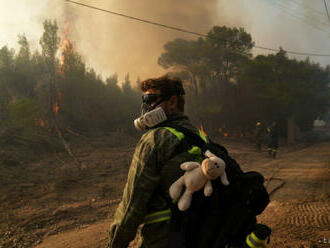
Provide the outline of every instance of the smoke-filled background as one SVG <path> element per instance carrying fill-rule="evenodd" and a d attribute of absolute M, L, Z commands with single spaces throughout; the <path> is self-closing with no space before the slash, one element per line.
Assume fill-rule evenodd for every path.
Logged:
<path fill-rule="evenodd" d="M 176 38 L 196 39 L 196 36 L 162 28 L 79 6 L 59 0 L 21 0 L 13 2 L 5 0 L 1 0 L 0 19 L 0 46 L 6 45 L 17 48 L 17 35 L 25 33 L 33 49 L 37 49 L 42 31 L 42 22 L 46 19 L 56 19 L 61 29 L 65 29 L 65 23 L 69 22 L 72 30 L 70 38 L 75 44 L 77 50 L 83 57 L 87 65 L 93 68 L 104 77 L 116 72 L 121 80 L 128 71 L 133 82 L 139 77 L 143 79 L 147 77 L 157 76 L 166 72 L 156 63 L 165 43 Z M 276 48 L 282 46 L 284 50 L 326 54 L 330 54 L 330 23 L 327 18 L 324 2 L 320 0 L 236 0 L 232 1 L 218 0 L 199 1 L 195 0 L 183 0 L 179 1 L 169 0 L 163 1 L 141 0 L 137 1 L 119 0 L 100 0 L 96 1 L 80 0 L 79 2 L 132 16 L 182 28 L 200 33 L 206 33 L 215 25 L 232 27 L 237 26 L 244 27 L 247 32 L 251 34 L 257 46 Z M 311 60 L 326 66 L 329 62 L 329 57 L 311 57 Z M 268 53 L 269 51 L 254 49 L 255 54 Z M 306 56 L 298 56 L 299 60 Z"/>

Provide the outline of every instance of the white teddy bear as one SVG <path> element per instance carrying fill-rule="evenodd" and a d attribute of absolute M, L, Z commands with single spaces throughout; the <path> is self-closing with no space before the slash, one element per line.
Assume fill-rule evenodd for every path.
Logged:
<path fill-rule="evenodd" d="M 208 150 L 205 153 L 206 158 L 203 160 L 201 165 L 196 162 L 186 162 L 181 164 L 180 168 L 185 171 L 184 175 L 182 176 L 170 186 L 169 191 L 170 197 L 174 200 L 178 200 L 178 208 L 182 211 L 187 210 L 190 206 L 192 198 L 192 194 L 197 191 L 198 191 L 204 187 L 204 196 L 210 196 L 213 191 L 211 181 L 221 176 L 221 182 L 225 185 L 229 185 L 225 170 L 225 162 L 221 159 L 213 154 Z M 185 192 L 181 195 L 182 190 L 185 185 Z"/>

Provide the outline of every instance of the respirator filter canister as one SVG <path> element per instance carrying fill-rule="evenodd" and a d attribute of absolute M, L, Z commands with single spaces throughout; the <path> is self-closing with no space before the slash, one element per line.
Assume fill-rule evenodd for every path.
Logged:
<path fill-rule="evenodd" d="M 138 118 L 134 120 L 134 125 L 137 130 L 141 131 L 151 128 L 164 121 L 167 120 L 167 117 L 164 111 L 161 107 L 159 107 L 155 109 L 148 112 L 144 114 Z"/>

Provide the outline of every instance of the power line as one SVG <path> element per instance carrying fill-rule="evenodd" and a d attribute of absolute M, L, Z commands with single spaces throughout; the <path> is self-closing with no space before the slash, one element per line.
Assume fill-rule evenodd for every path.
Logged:
<path fill-rule="evenodd" d="M 314 8 L 304 5 L 303 4 L 298 2 L 294 0 L 291 1 L 296 4 L 296 7 L 305 8 L 312 11 L 313 12 L 309 12 L 309 14 L 306 14 L 304 10 L 303 14 L 301 10 L 300 13 L 300 14 L 309 19 L 313 22 L 316 22 L 321 25 L 327 28 L 329 27 L 327 22 L 324 21 L 324 18 L 326 18 L 325 13 L 318 10 Z M 323 19 L 319 20 L 320 16 Z"/>
<path fill-rule="evenodd" d="M 294 0 L 289 1 L 292 3 L 295 3 L 295 6 L 291 6 L 295 8 L 294 9 L 290 8 L 288 8 L 288 6 L 282 2 L 278 1 L 277 2 L 286 8 L 290 9 L 293 12 L 291 13 L 297 14 L 303 18 L 304 19 L 310 20 L 312 23 L 317 25 L 318 24 L 327 28 L 328 28 L 328 23 L 324 22 L 323 19 L 325 16 L 325 14 L 316 9 L 303 5 L 300 3 Z M 312 12 L 307 12 L 310 14 L 306 14 L 306 12 L 304 11 L 302 11 L 301 7 L 304 8 L 314 11 Z M 299 9 L 301 11 L 296 11 L 299 10 L 294 7 L 298 7 Z M 322 17 L 322 20 L 319 20 L 319 17 Z M 315 15 L 318 14 L 317 16 Z"/>
<path fill-rule="evenodd" d="M 327 5 L 326 1 L 324 0 L 324 3 L 327 15 L 329 21 L 330 23 L 330 18 Z"/>
<path fill-rule="evenodd" d="M 330 56 L 330 54 L 326 54 L 310 53 L 300 52 L 287 50 L 283 50 L 286 52 L 290 54 L 298 55 L 311 56 L 328 57 Z M 254 46 L 254 48 L 256 48 L 266 50 L 278 52 L 281 50 L 279 49 L 270 48 L 259 46 Z"/>
<path fill-rule="evenodd" d="M 316 13 L 323 17 L 325 17 L 325 16 L 324 12 L 321 11 L 312 7 L 308 6 L 305 6 L 308 8 L 312 10 Z M 301 2 L 300 2 L 296 0 L 290 0 L 293 2 L 297 4 L 298 6 L 301 5 Z"/>
<path fill-rule="evenodd" d="M 131 19 L 137 21 L 147 23 L 153 25 L 158 26 L 169 29 L 174 30 L 185 33 L 191 34 L 202 37 L 209 38 L 206 34 L 203 34 L 181 28 L 163 24 L 135 17 L 104 9 L 89 5 L 77 2 L 70 0 L 65 0 L 66 2 L 71 3 L 85 7 L 96 10 L 100 11 L 119 16 Z M 311 56 L 330 56 L 330 54 L 325 54 L 309 53 L 292 51 L 288 51 L 286 50 L 287 53 L 298 55 Z M 254 46 L 254 48 L 271 51 L 276 52 L 281 51 L 278 49 L 271 48 L 260 46 Z"/>
<path fill-rule="evenodd" d="M 79 5 L 89 8 L 112 14 L 127 18 L 138 21 L 143 22 L 154 25 L 160 26 L 165 28 L 174 30 L 178 31 L 195 35 L 205 37 L 207 37 L 207 35 L 202 34 L 195 32 L 186 30 L 176 27 L 163 24 L 151 21 L 144 19 L 142 19 L 127 15 L 111 11 L 100 8 L 93 6 L 77 2 L 69 0 L 66 0 L 66 2 L 68 2 Z"/>
<path fill-rule="evenodd" d="M 306 20 L 304 15 L 300 13 L 297 13 L 291 9 L 279 2 L 275 0 L 276 1 L 270 1 L 268 2 L 272 4 L 277 7 L 278 7 L 289 15 L 289 17 L 294 18 L 307 24 L 323 32 L 327 32 L 323 28 L 318 25 L 319 24 L 325 25 L 324 23 L 320 22 L 317 24 L 313 19 L 312 22 L 309 22 Z"/>

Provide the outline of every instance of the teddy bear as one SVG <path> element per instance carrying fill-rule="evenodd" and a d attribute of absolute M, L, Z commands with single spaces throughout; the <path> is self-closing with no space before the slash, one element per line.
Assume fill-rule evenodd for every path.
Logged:
<path fill-rule="evenodd" d="M 198 191 L 204 187 L 204 196 L 211 196 L 213 190 L 212 186 L 211 181 L 219 177 L 221 178 L 221 182 L 225 185 L 230 185 L 225 171 L 225 162 L 220 158 L 215 155 L 208 150 L 204 154 L 206 157 L 201 164 L 194 162 L 185 162 L 180 165 L 180 168 L 185 171 L 184 175 L 182 176 L 170 186 L 169 191 L 170 197 L 174 200 L 178 200 L 178 206 L 179 210 L 183 211 L 187 210 L 190 206 L 192 198 L 192 194 L 197 191 Z M 185 192 L 181 195 L 184 185 L 185 187 Z"/>

